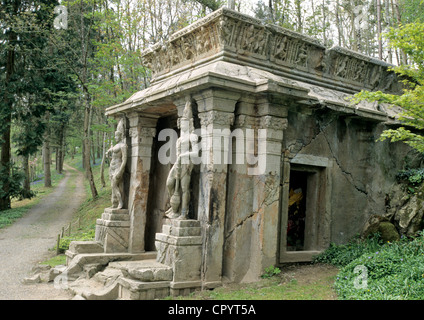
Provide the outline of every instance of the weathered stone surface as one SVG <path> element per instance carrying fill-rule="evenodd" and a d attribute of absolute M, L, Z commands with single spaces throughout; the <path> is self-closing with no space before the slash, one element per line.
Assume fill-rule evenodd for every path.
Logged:
<path fill-rule="evenodd" d="M 146 259 L 148 260 L 132 261 L 111 262 L 107 268 L 112 269 L 120 270 L 124 276 L 138 280 L 146 282 L 153 281 L 172 281 L 172 268 L 166 265 L 160 263 L 155 260 L 151 259 Z"/>
<path fill-rule="evenodd" d="M 383 90 L 395 89 L 399 90 L 395 75 L 384 70 L 388 65 L 380 61 L 343 48 L 337 47 L 327 49 L 315 39 L 272 25 L 265 25 L 261 21 L 226 8 L 222 8 L 204 18 L 172 35 L 169 41 L 164 44 L 158 44 L 145 51 L 143 55 L 145 62 L 153 72 L 154 76 L 153 83 L 175 74 L 174 70 L 182 70 L 196 61 L 202 61 L 205 57 L 234 62 L 272 71 L 296 79 L 301 79 L 312 82 L 325 80 L 334 86 L 345 89 L 351 86 L 359 91 L 364 88 L 372 90 L 379 88 Z"/>
<path fill-rule="evenodd" d="M 72 241 L 69 246 L 69 251 L 73 252 L 74 254 L 91 253 L 100 253 L 104 251 L 103 247 L 99 242 L 95 241 Z"/>
<path fill-rule="evenodd" d="M 414 236 L 418 231 L 422 230 L 423 226 L 424 209 L 423 205 L 424 197 L 424 186 L 422 186 L 413 194 L 409 194 L 406 186 L 399 184 L 395 184 L 388 196 L 387 216 L 394 223 L 400 234 L 408 236 Z"/>
<path fill-rule="evenodd" d="M 381 216 L 373 215 L 367 222 L 362 235 L 365 239 L 366 238 L 376 233 L 379 233 L 382 241 L 386 242 L 390 242 L 397 241 L 401 238 L 395 226 L 385 217 Z"/>
<path fill-rule="evenodd" d="M 34 275 L 33 275 L 29 277 L 26 277 L 21 281 L 25 284 L 33 284 L 40 283 L 42 281 L 41 278 L 40 274 L 36 274 Z"/>
<path fill-rule="evenodd" d="M 163 233 L 156 233 L 157 261 L 172 268 L 173 278 L 173 282 L 200 280 L 200 276 L 202 259 L 202 237 L 200 236 L 201 230 L 199 221 L 191 220 L 167 219 L 163 228 Z M 164 276 L 169 276 L 169 273 L 163 272 L 158 274 Z M 196 236 L 185 236 L 188 234 L 193 234 Z M 174 236 L 169 235 L 169 233 L 174 233 Z M 191 232 L 186 230 L 191 228 Z"/>

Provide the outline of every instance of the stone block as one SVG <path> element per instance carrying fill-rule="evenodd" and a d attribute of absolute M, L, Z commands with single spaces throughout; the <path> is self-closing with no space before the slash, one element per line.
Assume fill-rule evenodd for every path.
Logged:
<path fill-rule="evenodd" d="M 157 261 L 171 267 L 173 272 L 173 281 L 191 281 L 200 280 L 200 273 L 202 258 L 202 242 L 200 222 L 195 220 L 182 220 L 174 219 L 165 221 L 162 232 L 156 234 L 156 248 L 158 252 Z M 193 236 L 188 236 L 188 234 L 196 234 Z"/>
<path fill-rule="evenodd" d="M 72 241 L 69 246 L 69 251 L 73 252 L 74 254 L 97 253 L 101 253 L 104 251 L 103 247 L 100 242 L 94 241 Z"/>
<path fill-rule="evenodd" d="M 106 208 L 102 216 L 102 219 L 98 219 L 96 222 L 96 231 L 95 240 L 103 245 L 104 251 L 105 253 L 124 252 L 128 252 L 129 240 L 130 228 L 131 224 L 129 215 L 127 209 L 122 209 Z"/>
<path fill-rule="evenodd" d="M 146 300 L 161 299 L 169 296 L 169 289 L 170 283 L 169 281 L 147 282 L 140 281 L 127 278 L 120 278 L 118 281 L 119 285 L 118 298 L 122 300 Z"/>
<path fill-rule="evenodd" d="M 106 227 L 106 232 L 104 240 L 104 245 L 103 243 L 105 253 L 109 253 L 128 252 L 128 245 L 129 233 L 130 231 L 128 227 Z"/>

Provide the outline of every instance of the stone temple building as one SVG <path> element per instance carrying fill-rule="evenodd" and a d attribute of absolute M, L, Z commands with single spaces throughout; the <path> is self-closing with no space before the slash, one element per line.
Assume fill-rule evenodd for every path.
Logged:
<path fill-rule="evenodd" d="M 152 72 L 151 86 L 135 93 L 126 101 L 107 110 L 107 115 L 120 121 L 126 147 L 121 193 L 122 206 L 108 208 L 97 222 L 96 242 L 72 242 L 68 253 L 67 277 L 74 281 L 71 287 L 86 283 L 85 289 L 74 291 L 88 299 L 114 298 L 127 299 L 148 299 L 189 293 L 194 290 L 215 288 L 226 282 L 244 282 L 257 280 L 268 266 L 281 266 L 288 262 L 309 261 L 332 243 L 344 243 L 361 231 L 369 216 L 385 214 L 388 194 L 410 150 L 404 144 L 377 141 L 383 130 L 397 125 L 395 109 L 375 103 L 352 104 L 349 97 L 362 90 L 401 93 L 402 87 L 386 63 L 339 47 L 328 49 L 312 38 L 269 24 L 227 8 L 222 8 L 171 36 L 168 42 L 153 46 L 143 53 L 143 59 Z M 163 161 L 181 153 L 185 143 L 188 151 L 200 155 L 177 167 L 178 159 Z M 87 283 L 103 278 L 101 294 L 93 291 Z M 174 132 L 183 140 L 176 144 L 170 132 Z M 169 190 L 178 194 L 174 203 Z M 186 119 L 190 126 L 182 126 Z"/>

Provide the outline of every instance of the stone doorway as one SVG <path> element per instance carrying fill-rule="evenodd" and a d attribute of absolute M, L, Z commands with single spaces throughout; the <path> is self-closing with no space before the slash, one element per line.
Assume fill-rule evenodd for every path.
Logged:
<path fill-rule="evenodd" d="M 320 165 L 310 165 L 311 156 L 309 156 L 306 161 L 302 161 L 302 158 L 294 159 L 290 162 L 285 162 L 285 174 L 283 187 L 281 221 L 280 258 L 280 263 L 309 261 L 325 247 L 326 239 L 328 237 L 329 227 L 328 222 L 329 208 L 328 201 L 330 192 L 328 174 L 328 163 L 321 158 L 316 157 L 318 161 L 314 163 Z"/>
<path fill-rule="evenodd" d="M 307 189 L 309 173 L 300 171 L 290 171 L 290 181 L 289 204 L 288 211 L 287 234 L 287 238 L 286 247 L 287 251 L 303 251 L 305 248 L 305 227 L 307 210 L 307 199 L 308 193 Z"/>

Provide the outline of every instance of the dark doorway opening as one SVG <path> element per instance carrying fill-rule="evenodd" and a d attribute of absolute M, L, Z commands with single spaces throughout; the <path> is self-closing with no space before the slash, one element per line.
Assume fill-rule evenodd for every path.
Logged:
<path fill-rule="evenodd" d="M 290 173 L 289 196 L 287 231 L 287 251 L 302 251 L 305 247 L 305 233 L 306 219 L 307 203 L 306 205 L 307 198 L 308 172 L 305 172 L 292 170 Z"/>

